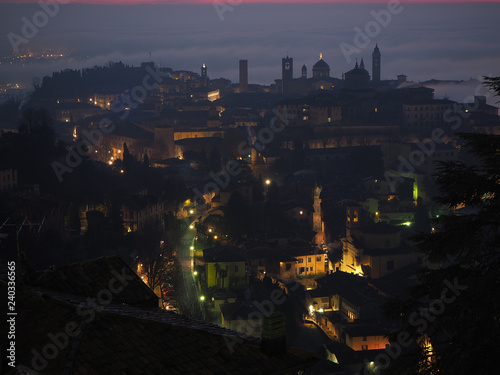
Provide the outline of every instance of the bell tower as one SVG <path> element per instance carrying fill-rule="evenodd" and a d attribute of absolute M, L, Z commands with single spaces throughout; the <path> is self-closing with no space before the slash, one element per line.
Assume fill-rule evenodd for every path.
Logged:
<path fill-rule="evenodd" d="M 282 59 L 282 93 L 287 93 L 290 91 L 293 79 L 293 58 L 289 58 L 287 55 L 287 57 Z"/>
<path fill-rule="evenodd" d="M 372 80 L 375 82 L 380 82 L 381 74 L 381 55 L 377 43 L 372 54 Z"/>
<path fill-rule="evenodd" d="M 201 69 L 201 86 L 203 87 L 207 87 L 208 85 L 207 67 L 205 63 L 203 63 Z"/>

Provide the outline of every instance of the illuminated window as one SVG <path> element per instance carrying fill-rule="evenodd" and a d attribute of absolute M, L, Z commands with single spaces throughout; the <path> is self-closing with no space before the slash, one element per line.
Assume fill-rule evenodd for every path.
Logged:
<path fill-rule="evenodd" d="M 353 222 L 356 222 L 354 223 L 358 222 L 358 211 L 354 211 L 354 215 Z"/>

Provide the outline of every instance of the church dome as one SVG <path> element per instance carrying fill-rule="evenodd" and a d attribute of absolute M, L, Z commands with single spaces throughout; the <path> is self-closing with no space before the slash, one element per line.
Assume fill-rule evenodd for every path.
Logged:
<path fill-rule="evenodd" d="M 316 79 L 320 79 L 329 78 L 330 76 L 330 68 L 328 64 L 323 60 L 322 55 L 323 54 L 320 54 L 320 58 L 318 62 L 313 66 L 313 78 Z"/>
<path fill-rule="evenodd" d="M 322 59 L 321 59 L 315 64 L 314 64 L 313 68 L 318 68 L 329 69 L 329 65 Z"/>

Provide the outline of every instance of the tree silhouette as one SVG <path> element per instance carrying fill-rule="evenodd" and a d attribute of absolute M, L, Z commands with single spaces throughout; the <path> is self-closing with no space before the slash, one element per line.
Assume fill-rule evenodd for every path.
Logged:
<path fill-rule="evenodd" d="M 431 227 L 428 210 L 423 201 L 421 197 L 417 197 L 417 205 L 415 213 L 415 227 L 416 232 L 421 233 L 430 233 Z"/>
<path fill-rule="evenodd" d="M 124 170 L 127 174 L 132 172 L 134 165 L 134 158 L 130 153 L 129 151 L 126 143 L 124 143 L 123 146 L 123 168 Z"/>
<path fill-rule="evenodd" d="M 462 162 L 442 162 L 435 178 L 442 194 L 436 200 L 451 209 L 464 208 L 467 213 L 459 213 L 453 210 L 435 220 L 436 233 L 417 235 L 418 246 L 426 255 L 428 260 L 439 264 L 438 268 L 425 269 L 417 274 L 420 284 L 412 289 L 408 299 L 392 299 L 385 309 L 390 317 L 401 322 L 402 328 L 390 336 L 395 342 L 400 334 L 407 335 L 417 348 L 399 356 L 389 368 L 391 374 L 469 374 L 490 373 L 497 365 L 498 350 L 497 341 L 500 334 L 500 280 L 499 276 L 500 262 L 500 136 L 477 134 L 459 134 L 466 147 L 477 157 L 478 165 L 467 165 Z"/>

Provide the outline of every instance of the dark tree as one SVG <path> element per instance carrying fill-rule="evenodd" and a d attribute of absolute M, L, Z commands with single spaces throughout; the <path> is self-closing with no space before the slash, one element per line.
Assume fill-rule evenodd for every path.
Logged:
<path fill-rule="evenodd" d="M 235 241 L 245 237 L 254 230 L 255 224 L 255 214 L 251 209 L 239 192 L 233 192 L 227 204 L 223 209 L 224 213 L 224 221 L 223 226 L 227 234 Z"/>
<path fill-rule="evenodd" d="M 78 206 L 74 203 L 70 203 L 69 207 L 68 208 L 66 219 L 66 229 L 70 231 L 70 233 L 74 235 L 80 233 L 81 225 L 80 218 L 80 214 Z"/>
<path fill-rule="evenodd" d="M 126 173 L 131 173 L 134 166 L 134 158 L 129 151 L 126 143 L 124 143 L 123 146 L 123 168 Z"/>
<path fill-rule="evenodd" d="M 428 209 L 423 202 L 422 198 L 418 196 L 417 202 L 417 206 L 415 212 L 415 228 L 416 232 L 421 233 L 430 233 L 431 227 Z"/>
<path fill-rule="evenodd" d="M 478 165 L 467 165 L 462 162 L 442 162 L 435 179 L 442 193 L 436 200 L 441 204 L 450 207 L 450 213 L 436 219 L 436 233 L 417 235 L 418 246 L 426 255 L 428 260 L 440 266 L 418 272 L 419 285 L 411 290 L 410 296 L 406 300 L 394 299 L 385 307 L 389 316 L 402 323 L 402 328 L 391 337 L 395 342 L 399 334 L 409 335 L 416 349 L 399 356 L 388 369 L 394 374 L 468 374 L 493 373 L 492 369 L 497 368 L 498 346 L 497 342 L 500 335 L 500 178 L 500 136 L 477 134 L 461 134 L 465 147 L 477 156 Z M 456 213 L 456 208 L 466 208 L 466 213 Z"/>
<path fill-rule="evenodd" d="M 211 151 L 208 158 L 208 167 L 210 171 L 214 173 L 218 173 L 220 171 L 221 167 L 221 156 L 218 150 L 214 147 Z"/>

